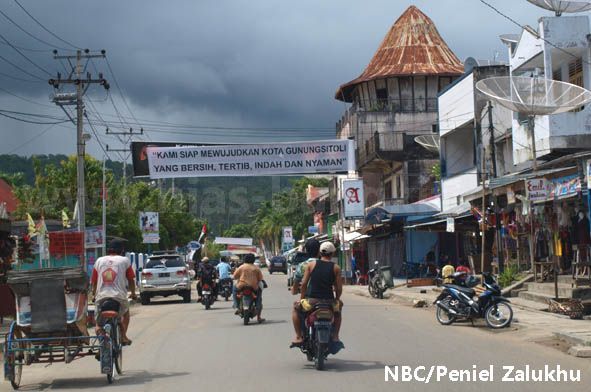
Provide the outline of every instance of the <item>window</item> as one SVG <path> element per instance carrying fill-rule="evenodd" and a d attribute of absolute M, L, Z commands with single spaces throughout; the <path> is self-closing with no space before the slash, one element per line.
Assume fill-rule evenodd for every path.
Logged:
<path fill-rule="evenodd" d="M 582 59 L 579 58 L 570 63 L 569 64 L 569 82 L 578 86 L 584 87 L 583 80 L 583 72 Z"/>
<path fill-rule="evenodd" d="M 562 75 L 561 77 L 562 72 L 561 68 L 556 69 L 558 70 L 553 71 L 553 77 L 552 75 L 553 80 L 560 81 L 562 80 Z"/>
<path fill-rule="evenodd" d="M 179 258 L 180 257 L 162 257 L 150 258 L 146 264 L 145 269 L 160 268 L 169 267 L 167 268 L 184 267 L 185 265 L 184 261 Z"/>
<path fill-rule="evenodd" d="M 385 198 L 386 200 L 391 199 L 392 199 L 392 182 L 389 180 L 384 183 L 384 192 Z"/>
<path fill-rule="evenodd" d="M 402 191 L 401 176 L 399 175 L 397 176 L 396 177 L 396 197 L 398 198 L 402 198 Z"/>
<path fill-rule="evenodd" d="M 376 89 L 376 95 L 378 104 L 381 108 L 385 108 L 387 104 L 388 100 L 388 92 L 387 88 L 380 88 Z"/>

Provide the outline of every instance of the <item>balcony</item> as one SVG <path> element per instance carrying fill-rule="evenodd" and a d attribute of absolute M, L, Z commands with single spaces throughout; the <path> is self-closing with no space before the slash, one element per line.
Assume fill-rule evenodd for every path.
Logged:
<path fill-rule="evenodd" d="M 383 99 L 361 100 L 354 101 L 352 105 L 352 110 L 358 112 L 375 112 L 398 113 L 406 113 L 437 112 L 437 98 L 427 98 L 401 99 L 385 98 Z"/>
<path fill-rule="evenodd" d="M 432 159 L 437 158 L 437 154 L 431 153 L 419 145 L 414 140 L 415 135 L 407 135 L 403 132 L 390 132 L 386 133 L 376 133 L 367 139 L 360 141 L 356 150 L 356 155 L 357 169 L 374 169 L 389 165 L 389 162 L 396 161 L 403 161 L 411 159 Z"/>

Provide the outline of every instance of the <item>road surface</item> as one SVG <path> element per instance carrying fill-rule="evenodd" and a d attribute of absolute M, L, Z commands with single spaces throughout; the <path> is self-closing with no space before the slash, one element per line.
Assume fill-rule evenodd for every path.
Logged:
<path fill-rule="evenodd" d="M 85 358 L 68 365 L 58 364 L 50 366 L 32 365 L 23 369 L 22 390 L 85 391 L 163 391 L 418 391 L 428 390 L 503 391 L 588 391 L 591 384 L 591 360 L 574 358 L 552 348 L 516 339 L 513 334 L 494 332 L 467 324 L 445 327 L 437 324 L 432 310 L 419 310 L 393 303 L 352 295 L 345 296 L 344 320 L 342 335 L 346 348 L 335 357 L 330 357 L 323 372 L 316 371 L 301 352 L 287 349 L 293 336 L 289 310 L 293 300 L 286 287 L 286 278 L 282 274 L 270 276 L 265 272 L 270 287 L 264 294 L 266 324 L 243 326 L 239 318 L 233 315 L 230 302 L 217 302 L 209 312 L 199 303 L 184 304 L 176 299 L 155 300 L 151 306 L 134 306 L 130 334 L 135 343 L 124 350 L 124 374 L 108 387 L 106 377 L 100 374 L 98 362 L 92 358 Z M 393 370 L 395 365 L 423 366 L 440 365 L 451 369 L 487 369 L 494 365 L 494 381 L 453 383 L 445 378 L 437 383 L 434 375 L 429 383 L 384 381 L 386 364 Z M 547 365 L 581 370 L 581 381 L 569 383 L 535 383 L 501 382 L 504 366 L 542 368 Z M 10 390 L 10 383 L 2 382 L 0 390 Z"/>

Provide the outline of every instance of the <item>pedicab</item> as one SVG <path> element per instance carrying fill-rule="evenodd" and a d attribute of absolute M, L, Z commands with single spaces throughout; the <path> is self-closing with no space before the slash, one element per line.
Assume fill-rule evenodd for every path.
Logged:
<path fill-rule="evenodd" d="M 7 283 L 15 294 L 17 312 L 4 341 L 4 370 L 5 380 L 9 381 L 14 389 L 19 389 L 24 366 L 38 364 L 51 364 L 57 362 L 71 363 L 75 360 L 89 356 L 99 360 L 101 373 L 106 375 L 108 383 L 112 383 L 116 373 L 122 373 L 122 352 L 120 338 L 120 325 L 118 315 L 118 304 L 104 304 L 96 320 L 100 333 L 91 336 L 88 331 L 89 312 L 88 305 L 88 295 L 89 279 L 81 255 L 84 250 L 83 235 L 78 232 L 58 232 L 49 234 L 51 259 L 17 264 L 14 270 L 8 273 Z"/>

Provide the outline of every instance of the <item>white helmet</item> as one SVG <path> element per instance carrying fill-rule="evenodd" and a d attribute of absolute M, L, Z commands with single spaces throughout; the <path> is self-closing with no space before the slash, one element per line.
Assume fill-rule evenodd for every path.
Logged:
<path fill-rule="evenodd" d="M 320 246 L 320 254 L 322 255 L 329 256 L 335 253 L 336 251 L 336 249 L 333 243 L 326 241 L 328 242 L 323 242 Z"/>

